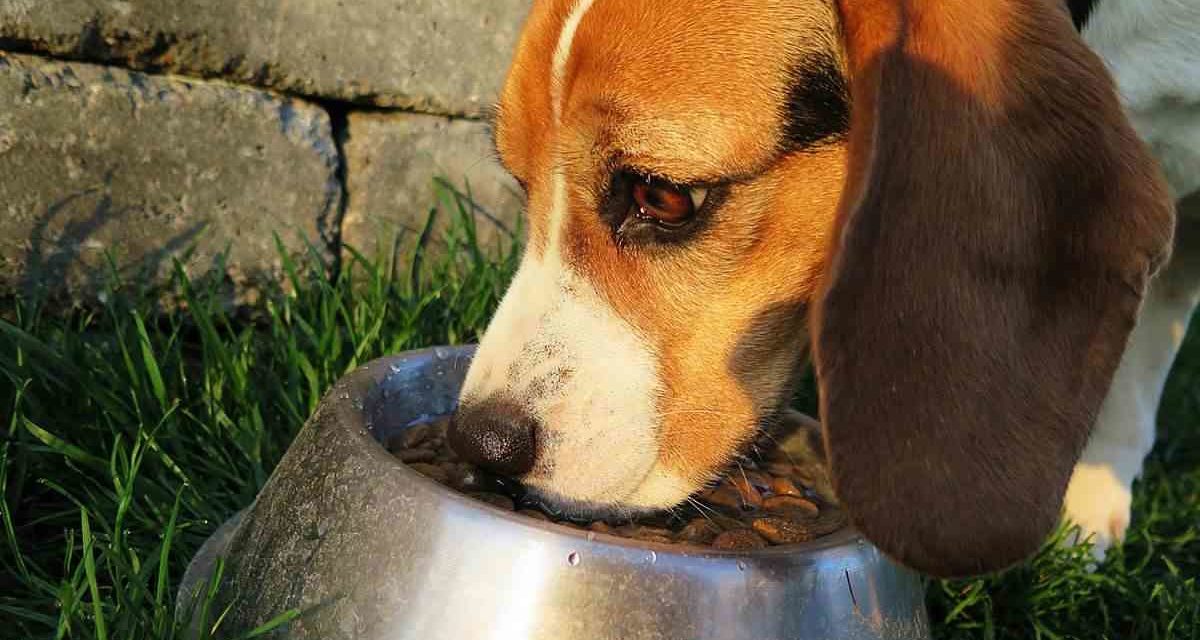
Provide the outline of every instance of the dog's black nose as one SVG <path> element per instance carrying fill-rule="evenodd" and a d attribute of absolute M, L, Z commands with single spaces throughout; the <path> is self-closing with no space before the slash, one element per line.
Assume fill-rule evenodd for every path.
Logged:
<path fill-rule="evenodd" d="M 503 400 L 490 400 L 460 408 L 452 418 L 448 434 L 449 444 L 460 457 L 491 472 L 510 477 L 516 477 L 526 474 L 534 467 L 539 423 L 516 403 Z"/>

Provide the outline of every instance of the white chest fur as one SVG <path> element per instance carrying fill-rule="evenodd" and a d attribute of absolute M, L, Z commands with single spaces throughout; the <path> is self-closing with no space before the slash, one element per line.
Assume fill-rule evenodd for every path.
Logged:
<path fill-rule="evenodd" d="M 1123 102 L 1135 128 L 1156 154 L 1177 197 L 1181 197 L 1200 190 L 1200 0 L 1100 0 L 1084 30 L 1084 39 L 1105 61 L 1116 79 Z"/>

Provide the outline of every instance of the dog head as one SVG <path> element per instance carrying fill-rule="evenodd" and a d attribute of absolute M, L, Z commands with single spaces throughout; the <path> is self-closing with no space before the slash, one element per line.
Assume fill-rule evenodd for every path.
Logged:
<path fill-rule="evenodd" d="M 480 344 L 450 434 L 466 458 L 518 477 L 544 500 L 583 515 L 625 513 L 670 508 L 706 484 L 786 405 L 810 350 L 820 383 L 825 438 L 838 494 L 863 534 L 896 559 L 929 573 L 959 576 L 1003 567 L 1031 553 L 1056 522 L 1067 480 L 1118 362 L 1148 280 L 1169 247 L 1173 216 L 1162 180 L 1121 112 L 1106 71 L 1075 34 L 1065 8 L 1050 0 L 749 0 L 537 0 L 532 8 L 499 104 L 495 133 L 500 157 L 528 193 L 529 241 L 519 272 Z"/>

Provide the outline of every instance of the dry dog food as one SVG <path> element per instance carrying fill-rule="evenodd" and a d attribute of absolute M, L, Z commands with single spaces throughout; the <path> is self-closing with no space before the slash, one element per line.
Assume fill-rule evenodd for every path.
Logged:
<path fill-rule="evenodd" d="M 844 513 L 828 496 L 826 471 L 820 463 L 799 461 L 777 449 L 762 456 L 760 460 L 740 462 L 721 482 L 669 513 L 625 522 L 570 520 L 526 497 L 519 484 L 493 475 L 459 459 L 447 443 L 446 432 L 448 420 L 413 426 L 387 442 L 388 449 L 403 462 L 425 476 L 483 502 L 536 519 L 646 542 L 685 544 L 728 550 L 745 550 L 810 541 L 836 531 L 845 525 Z"/>

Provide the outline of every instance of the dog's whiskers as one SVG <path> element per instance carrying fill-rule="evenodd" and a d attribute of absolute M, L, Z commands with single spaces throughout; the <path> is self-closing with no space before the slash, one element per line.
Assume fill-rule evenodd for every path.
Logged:
<path fill-rule="evenodd" d="M 716 514 L 715 510 L 692 497 L 689 496 L 686 500 L 705 520 L 715 524 L 715 522 L 709 514 Z"/>
<path fill-rule="evenodd" d="M 736 463 L 739 471 L 746 485 L 750 484 L 745 470 L 740 461 Z"/>

